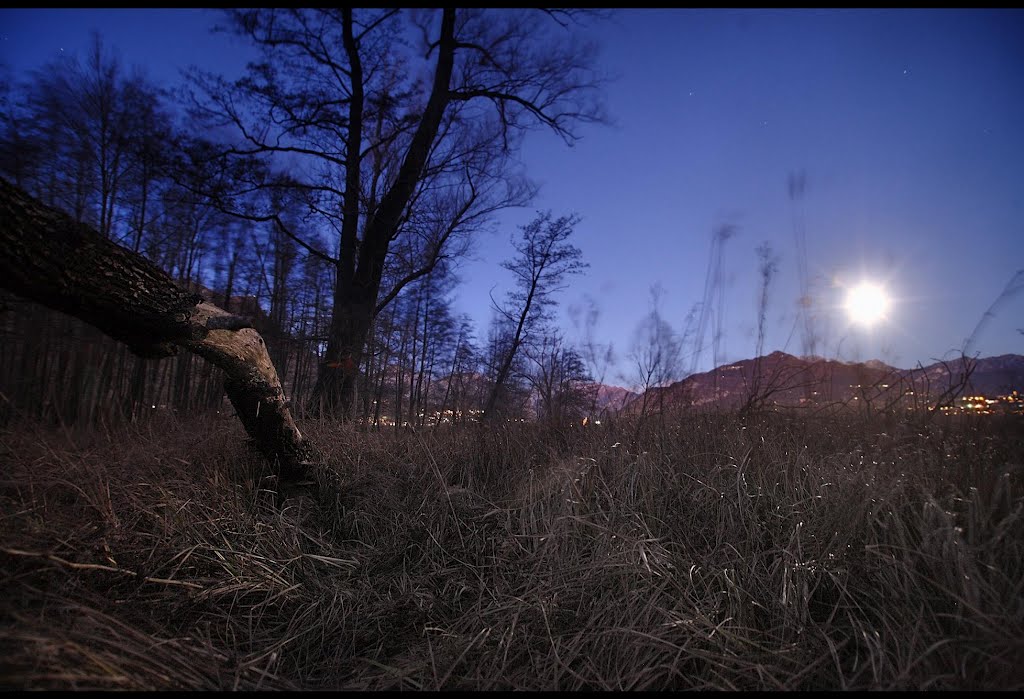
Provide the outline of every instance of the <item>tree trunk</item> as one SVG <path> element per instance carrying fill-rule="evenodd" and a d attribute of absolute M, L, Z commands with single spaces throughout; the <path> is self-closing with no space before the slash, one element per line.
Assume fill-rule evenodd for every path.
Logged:
<path fill-rule="evenodd" d="M 0 274 L 0 286 L 24 297 L 82 319 L 125 344 L 139 356 L 153 358 L 172 356 L 181 346 L 226 370 L 225 389 L 250 437 L 286 480 L 306 477 L 314 450 L 293 421 L 278 377 L 262 338 L 244 319 L 234 316 L 176 285 L 168 275 L 141 256 L 106 239 L 92 229 L 41 203 L 0 177 Z"/>
<path fill-rule="evenodd" d="M 357 390 L 357 381 L 367 339 L 373 322 L 372 299 L 364 300 L 364 292 L 349 285 L 337 284 L 334 295 L 334 305 L 326 350 L 313 392 L 310 408 L 315 415 L 349 421 L 353 416 Z"/>
<path fill-rule="evenodd" d="M 446 7 L 443 11 L 438 48 L 438 60 L 428 101 L 391 187 L 383 196 L 376 211 L 367 222 L 362 241 L 357 246 L 354 234 L 358 219 L 354 200 L 346 199 L 344 225 L 329 340 L 314 392 L 314 410 L 348 421 L 353 415 L 358 374 L 371 325 L 375 316 L 378 293 L 391 239 L 399 228 L 402 216 L 419 182 L 451 97 L 449 87 L 454 66 L 455 48 L 455 9 Z M 356 137 L 362 130 L 362 114 L 357 108 L 362 99 L 362 83 L 353 75 L 353 85 L 360 85 L 350 104 L 350 154 L 359 152 Z M 358 181 L 358 161 L 350 161 L 346 172 L 347 192 L 359 192 L 351 185 Z M 345 39 L 350 60 L 359 58 L 349 24 Z"/>

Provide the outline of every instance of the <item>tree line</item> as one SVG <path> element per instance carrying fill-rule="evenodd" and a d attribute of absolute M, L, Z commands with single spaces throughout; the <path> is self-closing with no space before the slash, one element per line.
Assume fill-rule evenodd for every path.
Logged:
<path fill-rule="evenodd" d="M 485 341 L 477 340 L 471 320 L 453 309 L 457 264 L 503 208 L 528 205 L 536 192 L 515 157 L 528 131 L 545 127 L 572 143 L 579 125 L 603 119 L 593 49 L 577 40 L 577 11 L 261 9 L 226 11 L 228 28 L 257 47 L 259 56 L 236 81 L 192 68 L 182 89 L 172 92 L 125 68 L 97 35 L 85 59 L 65 57 L 37 69 L 24 82 L 3 84 L 0 172 L 15 187 L 157 265 L 185 290 L 250 321 L 263 337 L 294 414 L 359 420 L 368 425 L 423 425 L 492 417 L 573 420 L 597 406 L 585 349 L 572 346 L 550 323 L 555 294 L 586 265 L 570 239 L 580 218 L 543 212 L 514 234 L 515 257 L 504 263 L 516 285 L 496 307 Z M 152 362 L 95 327 L 4 292 L 0 324 L 5 349 L 0 360 L 0 417 L 24 416 L 90 422 L 118 417 L 138 419 L 167 410 L 191 413 L 225 411 L 222 370 L 188 354 Z"/>

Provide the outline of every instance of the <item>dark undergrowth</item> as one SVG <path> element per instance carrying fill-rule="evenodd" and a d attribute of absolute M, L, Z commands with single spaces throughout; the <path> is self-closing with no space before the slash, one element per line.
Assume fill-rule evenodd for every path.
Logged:
<path fill-rule="evenodd" d="M 164 421 L 85 432 L 22 424 L 0 432 L 0 686 L 9 689 L 959 689 L 1024 689 L 1024 427 L 1018 418 L 945 421 L 927 427 L 844 418 L 690 416 L 560 431 L 527 424 L 392 434 L 314 423 L 302 425 L 323 451 L 318 482 L 342 484 L 338 491 L 283 497 L 235 423 Z"/>

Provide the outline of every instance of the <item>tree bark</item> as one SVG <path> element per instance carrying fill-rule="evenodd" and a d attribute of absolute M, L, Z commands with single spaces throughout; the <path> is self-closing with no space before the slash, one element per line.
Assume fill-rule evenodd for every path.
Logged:
<path fill-rule="evenodd" d="M 243 319 L 202 300 L 198 295 L 179 288 L 167 274 L 141 256 L 104 238 L 97 231 L 42 203 L 0 177 L 0 285 L 14 293 L 90 323 L 112 337 L 127 344 L 136 355 L 149 358 L 174 356 L 180 346 L 206 359 L 226 371 L 225 389 L 249 436 L 285 480 L 298 480 L 307 476 L 314 450 L 295 425 L 277 373 L 261 336 Z"/>

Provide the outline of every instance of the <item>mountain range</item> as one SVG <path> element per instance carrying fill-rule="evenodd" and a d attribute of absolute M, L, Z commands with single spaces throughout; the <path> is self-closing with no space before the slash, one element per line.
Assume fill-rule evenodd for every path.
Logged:
<path fill-rule="evenodd" d="M 693 375 L 663 387 L 654 387 L 631 397 L 625 394 L 613 394 L 621 399 L 621 411 L 628 414 L 681 405 L 727 409 L 773 405 L 788 406 L 869 403 L 877 407 L 905 406 L 911 408 L 947 403 L 960 396 L 984 395 L 990 397 L 1009 394 L 1014 390 L 1024 393 L 1024 356 L 1012 354 L 986 358 L 959 358 L 910 369 L 895 368 L 877 360 L 862 362 L 845 362 L 814 357 L 799 357 L 779 351 L 765 356 L 724 365 L 710 371 Z"/>

